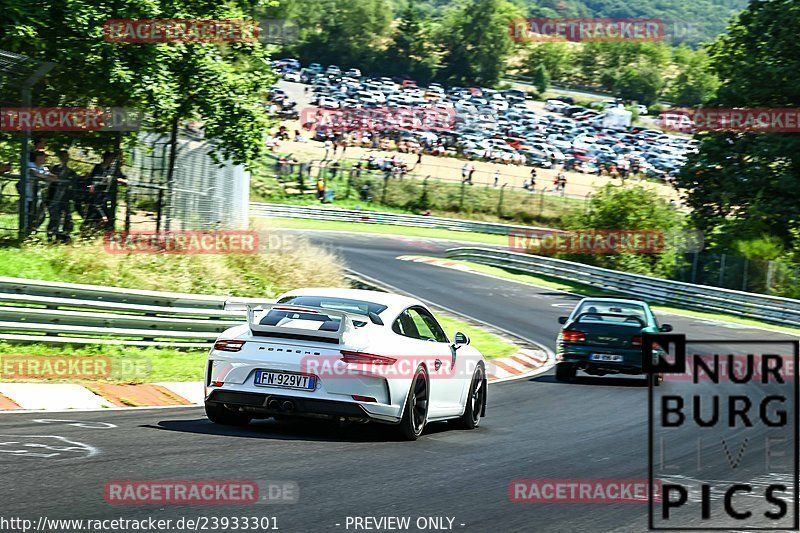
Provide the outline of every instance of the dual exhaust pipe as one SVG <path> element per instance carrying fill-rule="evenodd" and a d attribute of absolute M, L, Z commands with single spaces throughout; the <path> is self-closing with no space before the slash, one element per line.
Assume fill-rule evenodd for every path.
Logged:
<path fill-rule="evenodd" d="M 269 399 L 266 406 L 270 410 L 277 411 L 281 411 L 291 413 L 296 410 L 295 404 L 289 400 L 280 401 L 277 399 Z"/>

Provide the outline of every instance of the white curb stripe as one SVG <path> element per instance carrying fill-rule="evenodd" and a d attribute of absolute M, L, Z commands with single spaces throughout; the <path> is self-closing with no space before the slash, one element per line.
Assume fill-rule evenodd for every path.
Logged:
<path fill-rule="evenodd" d="M 23 409 L 53 410 L 74 409 L 91 409 L 109 407 L 114 407 L 112 403 L 97 395 L 81 385 L 73 384 L 10 383 L 1 383 L 0 388 L 0 393 L 9 398 L 16 403 Z"/>
<path fill-rule="evenodd" d="M 530 370 L 527 366 L 514 360 L 510 358 L 503 358 L 496 360 L 499 362 L 518 370 L 522 373 L 526 372 Z"/>
<path fill-rule="evenodd" d="M 202 381 L 197 381 L 195 382 L 166 382 L 156 383 L 156 384 L 164 387 L 175 394 L 194 404 L 203 404 L 204 400 L 204 389 Z"/>

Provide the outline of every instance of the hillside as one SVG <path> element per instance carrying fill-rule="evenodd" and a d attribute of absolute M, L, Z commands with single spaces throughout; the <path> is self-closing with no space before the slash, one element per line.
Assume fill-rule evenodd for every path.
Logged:
<path fill-rule="evenodd" d="M 673 35 L 673 42 L 684 42 L 691 45 L 710 40 L 724 31 L 731 16 L 748 5 L 748 0 L 511 0 L 525 9 L 530 17 L 552 17 L 573 18 L 577 17 L 630 18 L 642 17 L 662 20 L 675 31 L 667 31 L 668 35 Z M 417 4 L 429 13 L 437 13 L 456 0 L 417 0 Z M 403 4 L 403 0 L 397 0 L 397 4 Z"/>

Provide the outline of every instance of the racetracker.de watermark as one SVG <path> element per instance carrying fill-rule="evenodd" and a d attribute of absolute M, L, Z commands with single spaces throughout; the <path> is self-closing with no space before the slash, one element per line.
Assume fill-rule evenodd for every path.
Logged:
<path fill-rule="evenodd" d="M 0 131 L 67 131 L 71 132 L 90 131 L 137 131 L 141 129 L 144 116 L 142 112 L 134 109 L 117 107 L 104 108 L 94 107 L 38 107 L 10 108 L 4 107 L 0 112 Z"/>
<path fill-rule="evenodd" d="M 309 106 L 300 111 L 300 121 L 304 129 L 310 130 L 328 128 L 340 131 L 452 131 L 456 124 L 456 113 L 454 109 L 434 106 L 425 107 L 421 106 L 411 107 L 383 108 L 330 108 Z"/>
<path fill-rule="evenodd" d="M 648 491 L 649 483 L 647 479 L 517 479 L 510 482 L 508 489 L 508 498 L 513 503 L 640 503 L 644 504 L 648 503 Z M 660 487 L 656 483 L 653 496 L 656 500 L 660 498 Z"/>
<path fill-rule="evenodd" d="M 795 133 L 800 132 L 800 108 L 698 108 L 690 109 L 682 108 L 666 110 L 659 115 L 658 123 L 661 128 L 672 131 L 687 133 L 710 132 L 772 132 Z"/>
<path fill-rule="evenodd" d="M 47 356 L 3 355 L 0 359 L 0 380 L 57 380 L 61 381 L 122 379 L 129 380 L 137 380 L 144 379 L 151 374 L 151 364 L 149 359 L 145 358 L 125 356 Z"/>
<path fill-rule="evenodd" d="M 515 252 L 541 254 L 571 253 L 584 254 L 650 253 L 659 253 L 663 251 L 665 246 L 665 237 L 663 232 L 658 230 L 572 230 L 568 231 L 540 230 L 512 230 L 508 236 L 510 249 Z"/>
<path fill-rule="evenodd" d="M 659 19 L 635 18 L 531 18 L 512 20 L 509 25 L 509 36 L 516 42 L 552 42 L 557 41 L 580 42 L 648 42 L 665 40 L 665 22 Z"/>
<path fill-rule="evenodd" d="M 104 500 L 111 505 L 216 505 L 287 504 L 296 503 L 299 499 L 300 487 L 295 481 L 221 480 L 119 480 L 107 482 L 104 487 Z"/>
<path fill-rule="evenodd" d="M 451 355 L 401 355 L 383 356 L 354 352 L 342 351 L 342 355 L 303 356 L 300 360 L 300 372 L 323 379 L 353 379 L 365 374 L 392 379 L 412 379 L 420 366 L 425 366 L 429 379 L 471 379 L 476 369 L 482 362 L 481 356 L 459 355 L 455 358 Z M 487 361 L 485 370 L 491 373 L 494 367 L 491 361 Z"/>
<path fill-rule="evenodd" d="M 156 19 L 110 19 L 104 23 L 103 30 L 105 42 L 137 44 L 176 43 L 230 43 L 241 42 L 252 43 L 258 40 L 260 31 L 259 24 L 254 20 Z"/>
<path fill-rule="evenodd" d="M 145 231 L 123 232 L 107 232 L 104 236 L 104 249 L 107 253 L 116 254 L 153 254 L 157 253 L 180 254 L 254 254 L 259 252 L 259 232 L 240 230 L 221 230 L 219 231 L 171 231 L 165 232 Z"/>

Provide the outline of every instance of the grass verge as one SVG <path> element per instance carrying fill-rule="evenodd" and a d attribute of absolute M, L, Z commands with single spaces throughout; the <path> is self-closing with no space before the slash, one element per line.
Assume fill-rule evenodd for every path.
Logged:
<path fill-rule="evenodd" d="M 301 239 L 293 239 L 290 246 L 272 250 L 267 254 L 245 255 L 117 254 L 106 253 L 100 241 L 84 241 L 69 245 L 49 245 L 28 241 L 21 245 L 0 247 L 0 275 L 54 281 L 94 284 L 150 290 L 163 290 L 190 293 L 271 298 L 290 289 L 306 286 L 347 286 L 341 261 L 331 252 L 310 246 Z M 4 382 L 76 382 L 141 383 L 165 381 L 197 381 L 202 379 L 207 350 L 109 345 L 48 344 L 44 343 L 23 344 L 0 342 L 0 379 Z M 499 336 L 457 319 L 441 317 L 442 324 L 448 332 L 461 331 L 470 336 L 472 343 L 488 357 L 502 357 L 515 353 L 516 347 Z M 73 371 L 67 377 L 52 365 L 46 368 L 47 358 L 90 359 L 92 373 L 80 381 Z M 19 357 L 33 358 L 21 374 L 13 361 Z"/>
<path fill-rule="evenodd" d="M 254 226 L 265 229 L 293 229 L 316 230 L 330 230 L 350 232 L 406 236 L 414 237 L 435 238 L 484 244 L 501 245 L 508 245 L 508 237 L 503 235 L 483 234 L 450 230 L 363 223 L 293 219 L 270 218 L 254 220 Z"/>

